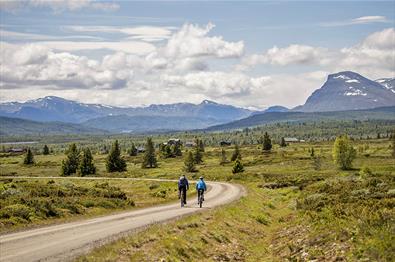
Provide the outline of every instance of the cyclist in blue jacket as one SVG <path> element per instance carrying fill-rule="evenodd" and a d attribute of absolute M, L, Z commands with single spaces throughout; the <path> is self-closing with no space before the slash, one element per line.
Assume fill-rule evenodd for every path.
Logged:
<path fill-rule="evenodd" d="M 204 178 L 201 176 L 196 184 L 196 189 L 198 193 L 198 203 L 199 201 L 200 196 L 202 196 L 202 200 L 204 201 L 204 193 L 207 189 L 206 185 L 204 181 Z"/>

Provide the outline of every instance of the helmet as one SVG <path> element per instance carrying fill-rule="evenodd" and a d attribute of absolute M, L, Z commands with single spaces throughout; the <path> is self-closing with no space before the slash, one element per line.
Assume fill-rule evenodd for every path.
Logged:
<path fill-rule="evenodd" d="M 203 176 L 200 176 L 199 179 L 203 179 Z"/>
<path fill-rule="evenodd" d="M 180 176 L 180 180 L 184 178 L 184 176 Z"/>

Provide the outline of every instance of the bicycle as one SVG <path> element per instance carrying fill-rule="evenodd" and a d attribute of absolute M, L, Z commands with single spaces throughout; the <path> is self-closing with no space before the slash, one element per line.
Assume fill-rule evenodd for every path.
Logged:
<path fill-rule="evenodd" d="M 181 204 L 181 208 L 184 207 L 184 195 L 182 191 L 180 191 L 180 198 Z"/>
<path fill-rule="evenodd" d="M 198 193 L 199 194 L 198 199 L 198 204 L 201 209 L 202 207 L 202 206 L 204 199 L 204 191 L 202 190 L 198 190 L 202 192 Z"/>

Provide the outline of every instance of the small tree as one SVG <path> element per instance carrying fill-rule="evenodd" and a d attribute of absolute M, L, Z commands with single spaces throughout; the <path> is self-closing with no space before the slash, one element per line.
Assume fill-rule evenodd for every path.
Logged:
<path fill-rule="evenodd" d="M 114 144 L 112 146 L 106 161 L 106 168 L 108 172 L 122 172 L 127 170 L 127 165 L 125 161 L 121 156 L 121 151 L 119 145 L 118 140 L 115 140 Z"/>
<path fill-rule="evenodd" d="M 203 140 L 197 140 L 200 142 L 197 144 L 201 152 L 205 152 L 205 148 L 204 145 Z"/>
<path fill-rule="evenodd" d="M 30 148 L 28 148 L 26 153 L 24 159 L 23 163 L 26 165 L 30 165 L 34 164 L 34 157 L 32 152 Z"/>
<path fill-rule="evenodd" d="M 222 148 L 221 153 L 221 159 L 220 164 L 222 165 L 226 163 L 227 163 L 227 159 L 226 152 L 224 148 Z"/>
<path fill-rule="evenodd" d="M 234 151 L 231 158 L 231 161 L 234 161 L 239 158 L 240 160 L 241 158 L 241 156 L 239 147 L 236 143 Z"/>
<path fill-rule="evenodd" d="M 263 151 L 270 151 L 272 148 L 272 143 L 270 137 L 267 132 L 265 132 L 263 140 Z"/>
<path fill-rule="evenodd" d="M 96 168 L 93 162 L 93 157 L 89 148 L 85 148 L 83 151 L 83 152 L 79 167 L 79 174 L 82 176 L 84 176 L 97 173 L 96 172 Z"/>
<path fill-rule="evenodd" d="M 351 168 L 353 160 L 356 158 L 356 151 L 353 147 L 348 137 L 349 136 L 340 136 L 336 138 L 333 148 L 333 153 L 332 151 L 334 161 L 341 169 L 346 170 Z"/>
<path fill-rule="evenodd" d="M 199 164 L 203 162 L 203 155 L 201 150 L 199 146 L 197 145 L 194 150 L 193 156 L 195 164 Z"/>
<path fill-rule="evenodd" d="M 242 164 L 240 159 L 238 157 L 234 162 L 233 168 L 232 171 L 233 174 L 244 172 L 244 169 L 243 164 Z"/>
<path fill-rule="evenodd" d="M 194 157 L 191 151 L 189 151 L 186 156 L 186 157 L 184 161 L 184 168 L 186 172 L 195 172 L 197 171 L 195 165 Z"/>
<path fill-rule="evenodd" d="M 80 153 L 75 143 L 71 144 L 66 152 L 66 159 L 62 161 L 62 165 L 61 172 L 63 176 L 69 176 L 76 173 L 79 165 L 80 159 Z"/>
<path fill-rule="evenodd" d="M 47 145 L 44 145 L 43 150 L 43 155 L 49 155 L 50 153 L 49 149 Z"/>
<path fill-rule="evenodd" d="M 137 153 L 137 148 L 135 146 L 133 142 L 131 146 L 131 147 L 128 151 L 128 155 L 131 156 L 136 156 L 138 152 Z"/>
<path fill-rule="evenodd" d="M 315 170 L 317 171 L 321 169 L 321 157 L 319 156 L 315 156 L 313 157 L 312 158 L 312 165 L 314 169 Z"/>
<path fill-rule="evenodd" d="M 282 137 L 280 143 L 280 147 L 286 147 L 287 145 L 285 141 L 285 139 L 286 138 Z"/>
<path fill-rule="evenodd" d="M 180 143 L 177 143 L 173 145 L 172 148 L 172 154 L 175 156 L 182 156 L 181 146 Z"/>
<path fill-rule="evenodd" d="M 143 168 L 153 168 L 157 167 L 157 160 L 156 160 L 154 144 L 153 143 L 152 138 L 147 138 L 146 146 L 145 149 L 146 149 L 143 160 L 142 167 Z"/>

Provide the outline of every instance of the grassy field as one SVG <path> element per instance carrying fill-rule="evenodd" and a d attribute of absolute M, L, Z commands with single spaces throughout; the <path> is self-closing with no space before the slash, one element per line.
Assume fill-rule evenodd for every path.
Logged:
<path fill-rule="evenodd" d="M 272 153 L 263 154 L 259 146 L 246 146 L 241 148 L 245 172 L 236 176 L 231 173 L 232 163 L 219 165 L 220 148 L 206 148 L 204 164 L 198 166 L 199 172 L 191 176 L 203 175 L 211 180 L 224 180 L 243 184 L 248 190 L 248 195 L 236 203 L 164 225 L 157 225 L 143 232 L 98 249 L 88 255 L 81 257 L 78 261 L 162 261 L 194 261 L 202 259 L 208 261 L 294 261 L 307 260 L 330 261 L 341 260 L 392 261 L 395 250 L 395 211 L 395 161 L 392 157 L 389 140 L 372 140 L 353 143 L 359 152 L 353 170 L 341 171 L 334 164 L 331 157 L 332 142 L 296 144 L 283 148 L 275 147 Z M 176 172 L 181 172 L 182 161 L 172 159 L 167 163 L 162 163 L 161 168 L 148 172 L 145 176 L 158 177 L 165 177 Z M 312 146 L 319 159 L 319 165 L 309 156 Z M 227 152 L 229 159 L 233 148 L 228 148 Z"/>
<path fill-rule="evenodd" d="M 28 228 L 98 216 L 121 211 L 145 207 L 165 203 L 177 199 L 178 193 L 175 187 L 175 183 L 170 182 L 138 181 L 106 179 L 94 180 L 82 180 L 70 178 L 38 179 L 29 179 L 17 178 L 9 179 L 0 177 L 0 233 L 5 233 Z"/>
<path fill-rule="evenodd" d="M 221 147 L 206 147 L 203 164 L 197 165 L 198 173 L 186 174 L 192 181 L 202 174 L 208 180 L 218 180 L 244 184 L 249 194 L 236 203 L 161 225 L 156 225 L 142 232 L 98 249 L 77 260 L 82 261 L 166 261 L 255 261 L 342 260 L 391 261 L 395 250 L 395 160 L 391 156 L 392 149 L 389 139 L 352 141 L 358 153 L 352 170 L 342 171 L 334 164 L 331 155 L 333 142 L 309 142 L 290 145 L 284 148 L 275 145 L 271 153 L 262 153 L 262 145 L 249 145 L 241 146 L 242 162 L 246 171 L 236 175 L 231 172 L 233 163 L 220 164 Z M 164 202 L 177 198 L 173 183 L 134 182 L 127 184 L 114 180 L 108 184 L 126 194 L 126 199 L 114 200 L 120 205 L 107 208 L 96 205 L 103 197 L 95 199 L 94 206 L 86 208 L 83 214 L 73 214 L 69 211 L 63 213 L 65 217 L 55 218 L 42 217 L 41 222 L 102 214 L 135 207 L 129 204 L 134 203 L 137 207 Z M 109 174 L 105 170 L 105 155 L 94 154 L 95 163 L 98 168 L 97 176 L 108 178 L 114 177 L 177 178 L 183 173 L 183 157 L 159 159 L 159 169 L 141 169 L 142 156 L 126 157 L 129 171 Z M 46 156 L 36 155 L 36 165 L 29 167 L 21 165 L 22 157 L 3 155 L 0 159 L 0 175 L 55 176 L 59 175 L 61 161 L 65 155 L 59 154 Z M 26 183 L 41 183 L 38 187 L 49 188 L 55 185 L 67 191 L 66 180 L 58 179 L 54 183 L 49 179 L 38 182 L 19 182 L 15 177 L 14 181 L 2 180 L 3 190 L 11 184 L 27 187 Z M 72 180 L 74 186 L 89 189 L 100 187 L 101 182 Z M 77 198 L 78 204 L 83 206 L 84 201 L 93 197 L 90 189 L 86 195 Z M 26 220 L 16 224 L 24 225 L 35 224 L 36 220 Z M 233 152 L 233 146 L 225 148 L 228 160 Z M 315 157 L 310 156 L 314 147 Z M 162 196 L 164 190 L 167 197 Z"/>

